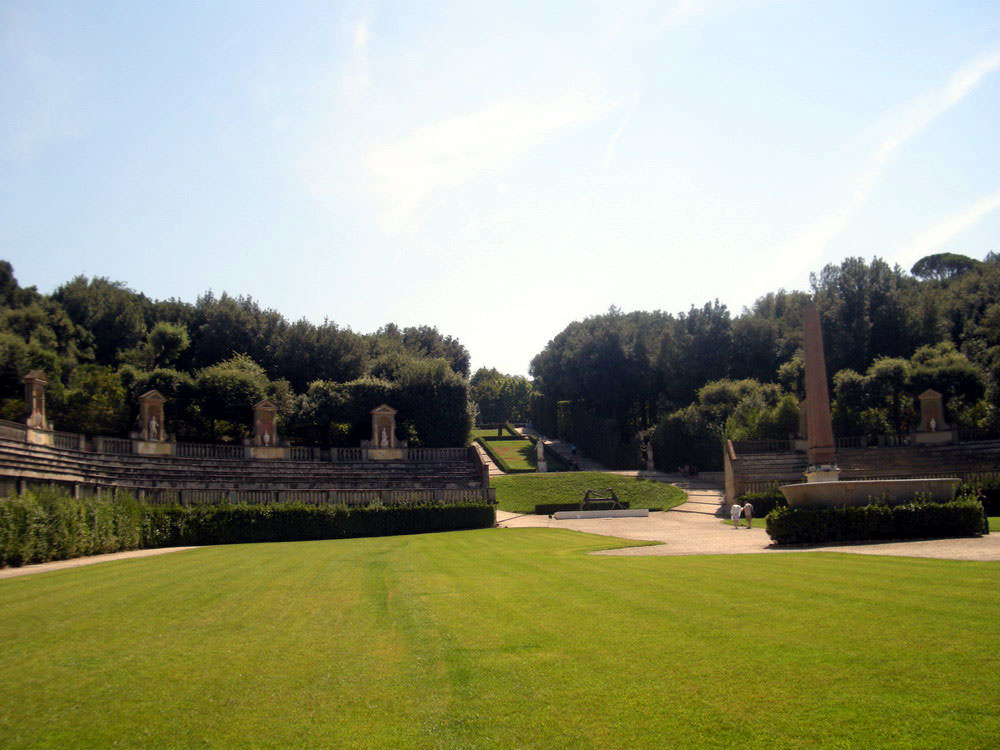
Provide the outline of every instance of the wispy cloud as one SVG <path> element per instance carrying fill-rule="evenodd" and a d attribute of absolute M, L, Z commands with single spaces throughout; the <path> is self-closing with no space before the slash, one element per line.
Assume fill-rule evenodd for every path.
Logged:
<path fill-rule="evenodd" d="M 354 100 L 360 97 L 371 85 L 369 58 L 369 45 L 371 37 L 369 18 L 367 16 L 353 21 L 351 31 L 352 49 L 353 53 L 347 65 L 343 80 L 344 91 L 349 99 Z"/>
<path fill-rule="evenodd" d="M 612 161 L 615 147 L 623 132 L 631 121 L 639 102 L 639 97 L 638 96 L 623 118 L 620 124 L 611 137 L 607 145 L 603 164 L 604 168 L 608 168 Z"/>
<path fill-rule="evenodd" d="M 1000 209 L 1000 188 L 989 194 L 984 196 L 921 233 L 908 243 L 903 252 L 904 257 L 914 260 L 931 253 L 945 251 L 954 238 L 986 216 Z"/>
<path fill-rule="evenodd" d="M 406 231 L 420 221 L 420 214 L 431 197 L 448 193 L 485 176 L 499 177 L 518 159 L 537 147 L 602 116 L 610 106 L 591 92 L 573 90 L 551 98 L 510 97 L 494 101 L 478 111 L 445 119 L 419 128 L 400 140 L 375 147 L 368 152 L 364 163 L 371 177 L 374 190 L 384 206 L 383 228 L 390 233 Z"/>
<path fill-rule="evenodd" d="M 914 99 L 888 119 L 889 125 L 866 169 L 858 175 L 852 191 L 841 204 L 814 222 L 791 241 L 777 251 L 782 255 L 795 255 L 810 263 L 822 254 L 828 244 L 843 231 L 855 213 L 864 206 L 885 169 L 897 152 L 932 123 L 968 96 L 985 77 L 1000 69 L 1000 45 L 975 58 L 953 74 L 944 86 L 930 91 Z"/>

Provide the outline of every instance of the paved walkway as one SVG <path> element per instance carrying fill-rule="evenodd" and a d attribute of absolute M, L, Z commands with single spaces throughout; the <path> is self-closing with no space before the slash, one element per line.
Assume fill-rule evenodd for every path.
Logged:
<path fill-rule="evenodd" d="M 529 427 L 517 428 L 522 434 L 534 436 L 540 438 L 547 447 L 558 455 L 569 465 L 576 463 L 581 471 L 596 471 L 605 472 L 610 471 L 598 462 L 582 455 L 579 451 L 574 455 L 572 451 L 572 445 L 559 439 L 546 437 Z"/>
<path fill-rule="evenodd" d="M 763 519 L 755 519 L 753 529 L 735 528 L 723 523 L 721 489 L 698 480 L 674 483 L 688 491 L 689 498 L 685 503 L 669 511 L 651 513 L 648 518 L 575 519 L 557 520 L 545 516 L 521 515 L 497 511 L 498 525 L 507 528 L 541 527 L 566 529 L 627 539 L 662 542 L 658 545 L 602 551 L 596 554 L 623 556 L 665 556 L 669 555 L 789 553 L 811 551 L 832 551 L 856 554 L 888 555 L 945 559 L 991 561 L 1000 560 L 1000 534 L 991 534 L 984 537 L 876 543 L 857 543 L 838 545 L 774 547 L 764 528 Z"/>
<path fill-rule="evenodd" d="M 173 552 L 196 548 L 194 547 L 170 547 L 164 548 L 144 549 L 105 554 L 29 565 L 21 567 L 14 567 L 0 568 L 0 579 L 12 578 L 37 573 L 84 566 L 116 560 L 146 557 L 165 554 Z"/>
<path fill-rule="evenodd" d="M 479 442 L 473 441 L 472 444 L 483 462 L 487 465 L 490 477 L 501 476 L 505 474 Z"/>

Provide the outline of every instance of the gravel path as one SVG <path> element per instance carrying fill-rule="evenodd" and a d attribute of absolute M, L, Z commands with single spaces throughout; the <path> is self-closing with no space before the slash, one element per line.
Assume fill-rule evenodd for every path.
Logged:
<path fill-rule="evenodd" d="M 660 556 L 671 555 L 789 553 L 811 551 L 832 551 L 859 554 L 886 555 L 961 560 L 1000 561 L 1000 534 L 991 534 L 984 537 L 814 546 L 774 547 L 764 528 L 763 519 L 755 519 L 753 529 L 734 528 L 723 523 L 719 511 L 722 500 L 721 489 L 701 486 L 687 489 L 689 497 L 685 503 L 669 511 L 651 513 L 648 518 L 575 519 L 555 520 L 545 516 L 521 515 L 497 511 L 498 526 L 509 528 L 544 527 L 566 529 L 627 539 L 663 542 L 659 545 L 602 551 L 594 554 L 622 556 Z"/>
<path fill-rule="evenodd" d="M 63 560 L 17 567 L 0 568 L 0 579 L 12 578 L 37 573 L 89 565 L 116 560 L 147 557 L 196 548 L 194 547 L 170 547 L 167 548 L 143 549 Z"/>

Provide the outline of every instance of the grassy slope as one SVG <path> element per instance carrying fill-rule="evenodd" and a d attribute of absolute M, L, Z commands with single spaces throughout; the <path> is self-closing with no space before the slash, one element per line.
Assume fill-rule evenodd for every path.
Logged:
<path fill-rule="evenodd" d="M 483 442 L 487 444 L 489 449 L 507 465 L 503 468 L 508 471 L 527 471 L 532 472 L 536 470 L 535 448 L 533 443 L 527 439 L 517 440 L 496 440 L 484 439 Z"/>
<path fill-rule="evenodd" d="M 532 513 L 538 504 L 580 502 L 588 489 L 603 490 L 611 487 L 621 500 L 629 502 L 632 508 L 668 509 L 684 502 L 686 496 L 684 492 L 673 486 L 644 479 L 597 472 L 569 472 L 561 473 L 505 476 L 492 478 L 491 486 L 495 487 L 499 508 L 509 512 Z"/>
<path fill-rule="evenodd" d="M 1000 564 L 822 554 L 618 558 L 586 556 L 611 540 L 566 531 L 498 529 L 393 538 L 220 547 L 0 581 L 0 681 L 0 747 L 356 747 L 415 748 L 858 747 L 955 748 L 992 746 L 1000 729 L 996 697 L 1000 681 Z"/>

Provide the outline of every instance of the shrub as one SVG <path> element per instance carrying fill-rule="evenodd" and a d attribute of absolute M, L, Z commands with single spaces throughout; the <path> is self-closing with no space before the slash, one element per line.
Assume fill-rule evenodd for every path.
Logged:
<path fill-rule="evenodd" d="M 767 515 L 766 524 L 768 534 L 778 544 L 792 544 L 890 539 L 934 538 L 977 535 L 983 531 L 983 509 L 979 501 L 957 500 L 945 503 L 921 502 L 892 506 L 878 504 L 824 508 L 778 507 Z"/>
<path fill-rule="evenodd" d="M 783 494 L 776 487 L 775 489 L 759 492 L 750 492 L 740 495 L 737 500 L 738 504 L 742 505 L 749 501 L 753 507 L 753 513 L 755 517 L 761 518 L 767 515 L 777 507 L 787 507 L 787 501 Z"/>
<path fill-rule="evenodd" d="M 122 492 L 114 499 L 107 497 L 73 498 L 57 491 L 43 490 L 0 501 L 0 566 L 13 566 L 146 547 L 347 538 L 491 527 L 496 520 L 492 504 L 442 505 L 430 504 L 349 508 L 343 506 L 279 505 L 237 505 L 165 506 L 147 505 Z"/>

